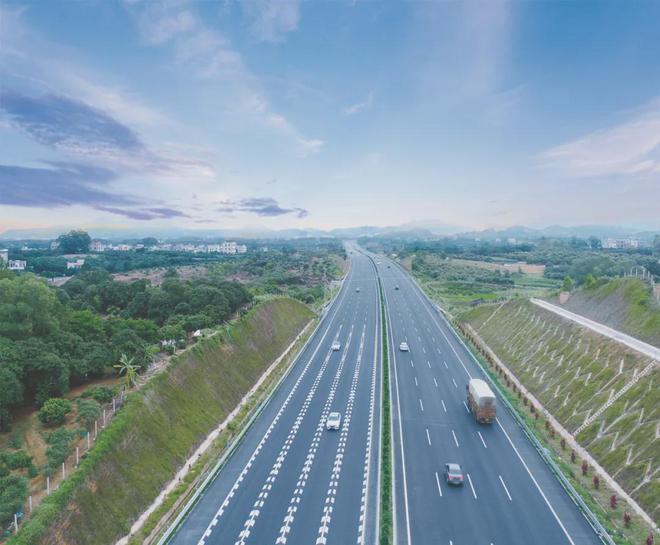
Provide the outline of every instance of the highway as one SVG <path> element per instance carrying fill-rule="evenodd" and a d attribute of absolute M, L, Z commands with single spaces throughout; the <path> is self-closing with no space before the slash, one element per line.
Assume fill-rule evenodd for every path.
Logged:
<path fill-rule="evenodd" d="M 374 265 L 365 255 L 353 253 L 350 270 L 337 297 L 286 376 L 244 437 L 240 444 L 177 528 L 169 542 L 176 545 L 352 544 L 375 543 L 377 538 L 379 485 L 380 401 L 382 357 L 378 289 Z M 342 413 L 342 425 L 339 431 L 325 430 L 325 419 L 332 410 Z M 341 342 L 341 349 L 335 352 L 330 347 L 335 340 Z"/>
<path fill-rule="evenodd" d="M 389 320 L 393 431 L 395 531 L 397 545 L 445 544 L 450 545 L 564 545 L 597 544 L 601 541 L 508 412 L 500 406 L 496 423 L 481 426 L 475 422 L 466 405 L 466 384 L 470 377 L 483 378 L 482 373 L 445 319 L 402 269 L 387 259 L 375 256 L 382 281 Z M 448 462 L 456 462 L 462 466 L 465 482 L 462 487 L 449 487 L 443 480 L 443 465 Z M 410 352 L 400 352 L 400 341 L 408 341 Z"/>
<path fill-rule="evenodd" d="M 481 371 L 443 317 L 402 268 L 388 259 L 363 253 L 351 245 L 351 268 L 342 289 L 286 376 L 227 462 L 177 528 L 169 542 L 176 545 L 376 544 L 378 540 L 380 480 L 380 397 L 382 362 L 377 274 L 382 282 L 390 346 L 390 387 L 392 407 L 394 525 L 395 545 L 564 545 L 594 545 L 601 542 L 511 416 L 501 407 L 493 425 L 476 425 L 465 404 L 467 379 L 481 376 Z M 450 487 L 443 480 L 443 465 L 449 461 L 461 464 L 465 477 L 464 487 Z M 326 431 L 324 421 L 332 410 L 342 413 L 341 431 Z M 411 351 L 400 352 L 397 345 L 405 339 Z M 334 340 L 341 342 L 340 351 L 330 349 Z"/>

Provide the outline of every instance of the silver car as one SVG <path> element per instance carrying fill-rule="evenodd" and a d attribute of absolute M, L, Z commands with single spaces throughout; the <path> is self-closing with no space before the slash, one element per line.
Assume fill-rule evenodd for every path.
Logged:
<path fill-rule="evenodd" d="M 341 349 L 341 345 L 338 341 L 334 341 L 331 347 L 333 351 L 338 351 Z"/>
<path fill-rule="evenodd" d="M 326 430 L 339 430 L 341 426 L 341 414 L 338 412 L 331 412 L 328 416 L 326 420 Z"/>
<path fill-rule="evenodd" d="M 399 347 L 400 351 L 404 352 L 408 352 L 409 351 L 409 347 L 407 342 L 404 341 L 400 343 Z"/>
<path fill-rule="evenodd" d="M 462 470 L 460 465 L 456 463 L 446 463 L 445 466 L 444 473 L 447 484 L 462 486 L 464 481 Z"/>

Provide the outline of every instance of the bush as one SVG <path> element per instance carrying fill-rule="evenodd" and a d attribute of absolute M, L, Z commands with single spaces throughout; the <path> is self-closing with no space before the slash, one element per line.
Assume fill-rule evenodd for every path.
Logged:
<path fill-rule="evenodd" d="M 90 397 L 99 403 L 107 403 L 111 402 L 113 398 L 116 394 L 116 389 L 104 386 L 93 386 L 88 388 L 83 392 L 82 397 Z"/>
<path fill-rule="evenodd" d="M 24 451 L 21 450 L 13 453 L 2 454 L 1 459 L 8 468 L 13 470 L 23 468 L 28 468 L 32 463 L 32 458 Z"/>
<path fill-rule="evenodd" d="M 60 428 L 49 435 L 47 439 L 49 446 L 46 451 L 47 463 L 44 469 L 46 475 L 50 475 L 64 462 L 71 452 L 70 445 L 75 436 L 75 432 L 64 428 Z"/>
<path fill-rule="evenodd" d="M 5 526 L 13 520 L 14 513 L 21 511 L 26 500 L 28 492 L 26 479 L 23 477 L 9 475 L 0 479 L 0 525 Z"/>
<path fill-rule="evenodd" d="M 69 400 L 61 398 L 49 398 L 38 412 L 38 419 L 45 425 L 58 425 L 63 423 L 67 414 L 71 411 L 72 405 Z"/>
<path fill-rule="evenodd" d="M 81 399 L 78 403 L 78 411 L 77 422 L 82 423 L 88 431 L 91 429 L 95 422 L 99 417 L 101 413 L 101 408 L 99 403 L 94 399 Z"/>

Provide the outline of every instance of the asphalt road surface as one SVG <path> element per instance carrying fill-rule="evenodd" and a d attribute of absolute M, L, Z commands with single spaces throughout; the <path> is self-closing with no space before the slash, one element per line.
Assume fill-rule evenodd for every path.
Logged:
<path fill-rule="evenodd" d="M 373 263 L 364 255 L 353 252 L 350 271 L 337 298 L 284 380 L 248 432 L 240 445 L 181 524 L 170 542 L 177 545 L 356 544 L 375 542 L 378 519 L 381 364 L 381 338 L 377 281 Z M 342 414 L 341 430 L 326 431 L 325 418 L 333 410 Z M 341 349 L 335 352 L 330 347 L 335 340 L 341 342 Z"/>
<path fill-rule="evenodd" d="M 469 378 L 484 378 L 481 371 L 446 321 L 407 274 L 397 265 L 386 259 L 375 257 L 382 281 L 390 325 L 390 336 L 393 430 L 395 532 L 397 545 L 532 545 L 577 545 L 602 543 L 596 534 L 508 412 L 500 404 L 496 423 L 489 425 L 478 425 L 466 405 L 466 386 Z M 466 481 L 461 487 L 447 485 L 443 477 L 444 463 L 460 463 Z M 411 351 L 402 353 L 399 348 L 400 341 L 407 341 Z"/>
<path fill-rule="evenodd" d="M 478 426 L 465 405 L 467 380 L 482 374 L 445 319 L 399 266 L 384 258 L 363 254 L 351 245 L 351 269 L 340 292 L 291 369 L 230 458 L 176 530 L 170 542 L 176 545 L 376 544 L 378 538 L 380 479 L 380 396 L 382 363 L 377 274 L 381 276 L 389 325 L 393 447 L 394 532 L 396 545 L 593 545 L 601 542 L 508 412 L 500 406 L 496 423 Z M 443 467 L 448 461 L 461 464 L 466 479 L 463 487 L 449 487 L 443 479 Z M 335 410 L 343 415 L 340 431 L 325 430 L 325 417 Z M 409 343 L 410 352 L 399 351 L 400 341 Z M 340 350 L 332 351 L 333 341 L 341 343 Z"/>

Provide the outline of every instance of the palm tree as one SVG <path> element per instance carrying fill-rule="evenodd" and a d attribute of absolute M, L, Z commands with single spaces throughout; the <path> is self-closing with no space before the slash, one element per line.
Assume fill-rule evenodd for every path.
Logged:
<path fill-rule="evenodd" d="M 113 367 L 118 369 L 119 375 L 125 375 L 126 387 L 130 388 L 137 385 L 138 374 L 137 372 L 140 367 L 141 366 L 133 364 L 134 358 L 128 358 L 126 354 L 122 354 L 120 358 L 119 363 L 114 365 Z"/>

